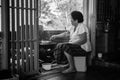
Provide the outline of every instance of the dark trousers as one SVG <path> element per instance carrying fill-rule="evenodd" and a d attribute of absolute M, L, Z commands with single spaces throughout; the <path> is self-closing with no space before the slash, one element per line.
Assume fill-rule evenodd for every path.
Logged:
<path fill-rule="evenodd" d="M 64 51 L 71 55 L 72 56 L 76 56 L 85 55 L 86 51 L 81 48 L 80 45 L 73 44 L 67 43 L 59 43 L 56 47 L 54 53 L 56 59 L 59 64 L 60 62 L 65 60 L 66 61 L 67 60 L 64 54 Z"/>

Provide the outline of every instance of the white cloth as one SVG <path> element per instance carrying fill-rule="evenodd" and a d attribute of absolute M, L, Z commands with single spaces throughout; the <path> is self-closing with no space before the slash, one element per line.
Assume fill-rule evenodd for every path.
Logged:
<path fill-rule="evenodd" d="M 79 38 L 81 37 L 77 36 L 85 32 L 87 33 L 87 42 L 81 45 L 81 48 L 88 52 L 91 51 L 91 46 L 90 42 L 89 33 L 87 26 L 83 24 L 78 24 L 78 25 L 75 31 L 74 32 L 74 27 L 71 27 L 70 30 L 70 38 L 69 42 L 71 42 L 77 39 L 81 39 Z M 79 43 L 78 42 L 78 44 L 79 44 Z"/>

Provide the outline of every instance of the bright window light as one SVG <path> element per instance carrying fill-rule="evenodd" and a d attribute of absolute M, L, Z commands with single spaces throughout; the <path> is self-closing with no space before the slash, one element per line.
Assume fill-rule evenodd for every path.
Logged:
<path fill-rule="evenodd" d="M 64 30 L 69 29 L 69 26 L 71 26 L 70 17 L 70 12 L 74 10 L 78 10 L 82 12 L 83 12 L 83 0 L 41 0 L 40 12 L 39 19 L 39 25 L 42 25 L 44 30 Z"/>

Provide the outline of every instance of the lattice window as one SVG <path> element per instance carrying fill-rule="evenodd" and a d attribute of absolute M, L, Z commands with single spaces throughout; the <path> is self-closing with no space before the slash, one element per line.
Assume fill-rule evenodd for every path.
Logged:
<path fill-rule="evenodd" d="M 103 22 L 109 20 L 107 19 L 112 20 L 114 19 L 114 11 L 112 11 L 112 5 L 111 7 L 112 3 L 112 0 L 97 0 L 97 21 L 100 22 L 98 21 L 102 22 L 101 21 Z"/>
<path fill-rule="evenodd" d="M 37 4 L 38 6 L 38 0 L 9 0 L 9 24 L 10 22 L 9 31 L 9 48 L 10 64 L 13 75 L 14 73 L 29 72 L 33 72 L 38 70 L 38 44 L 38 19 L 37 21 L 38 13 L 38 9 Z"/>

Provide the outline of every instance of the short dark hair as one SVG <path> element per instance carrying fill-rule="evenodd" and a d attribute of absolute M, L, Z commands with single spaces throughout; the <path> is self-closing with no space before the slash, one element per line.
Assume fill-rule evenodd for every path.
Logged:
<path fill-rule="evenodd" d="M 74 20 L 78 20 L 78 23 L 82 23 L 84 21 L 83 16 L 83 14 L 79 11 L 73 11 L 72 13 L 71 11 L 71 16 L 73 19 Z"/>

